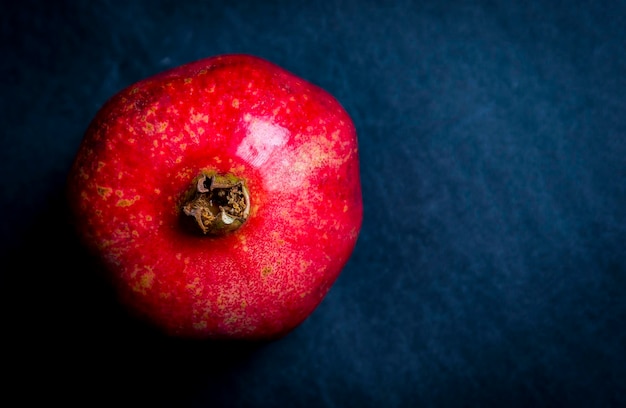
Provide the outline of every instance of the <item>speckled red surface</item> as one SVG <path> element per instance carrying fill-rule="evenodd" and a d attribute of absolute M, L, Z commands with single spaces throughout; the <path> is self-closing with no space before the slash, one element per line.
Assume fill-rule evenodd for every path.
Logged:
<path fill-rule="evenodd" d="M 68 181 L 76 225 L 85 243 L 103 259 L 124 302 L 170 334 L 195 337 L 262 338 L 282 335 L 301 323 L 321 301 L 352 253 L 361 225 L 362 207 L 356 132 L 348 114 L 330 94 L 266 61 L 247 55 L 229 55 L 200 60 L 129 86 L 105 104 L 87 131 Z M 223 237 L 197 236 L 181 228 L 179 209 L 182 196 L 194 178 L 203 170 L 232 174 L 244 179 L 252 197 L 250 217 L 240 230 Z"/>

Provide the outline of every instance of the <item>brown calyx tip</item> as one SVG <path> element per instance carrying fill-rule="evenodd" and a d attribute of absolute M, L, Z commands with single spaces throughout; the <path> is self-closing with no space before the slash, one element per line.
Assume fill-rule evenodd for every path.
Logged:
<path fill-rule="evenodd" d="M 204 172 L 195 178 L 180 207 L 185 220 L 192 225 L 194 230 L 203 234 L 215 236 L 235 231 L 240 228 L 249 216 L 250 206 L 250 199 L 248 190 L 243 180 L 231 174 L 220 174 L 213 172 Z"/>

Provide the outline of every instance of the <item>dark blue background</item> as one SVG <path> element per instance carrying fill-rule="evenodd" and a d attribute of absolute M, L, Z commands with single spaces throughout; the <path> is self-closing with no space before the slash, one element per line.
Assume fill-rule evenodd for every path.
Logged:
<path fill-rule="evenodd" d="M 214 1 L 21 1 L 2 8 L 0 175 L 1 179 L 2 298 L 3 368 L 14 382 L 2 388 L 18 390 L 21 401 L 39 399 L 53 403 L 141 402 L 140 406 L 198 407 L 207 406 L 274 407 L 540 406 L 612 407 L 626 405 L 626 7 L 625 1 L 351 1 Z M 95 263 L 84 254 L 67 224 L 63 190 L 66 175 L 85 128 L 102 103 L 121 88 L 149 75 L 204 56 L 241 51 L 262 56 L 327 89 L 343 104 L 355 122 L 359 135 L 365 216 L 362 232 L 351 260 L 323 303 L 303 325 L 282 340 L 262 345 L 194 343 L 162 338 L 127 318 L 98 279 Z"/>

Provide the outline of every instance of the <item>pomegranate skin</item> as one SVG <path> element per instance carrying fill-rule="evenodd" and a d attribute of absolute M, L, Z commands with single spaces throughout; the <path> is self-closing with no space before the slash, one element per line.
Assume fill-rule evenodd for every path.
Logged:
<path fill-rule="evenodd" d="M 99 257 L 124 306 L 167 334 L 177 337 L 223 339 L 271 339 L 285 335 L 304 321 L 322 301 L 350 257 L 361 229 L 363 213 L 356 130 L 346 111 L 329 93 L 268 61 L 251 55 L 236 54 L 211 57 L 190 63 L 137 82 L 112 97 L 95 115 L 85 134 L 68 177 L 68 197 L 77 233 L 87 248 Z M 218 174 L 242 181 L 249 193 L 249 213 L 239 229 L 209 236 L 191 229 L 181 208 L 187 195 L 202 174 Z"/>

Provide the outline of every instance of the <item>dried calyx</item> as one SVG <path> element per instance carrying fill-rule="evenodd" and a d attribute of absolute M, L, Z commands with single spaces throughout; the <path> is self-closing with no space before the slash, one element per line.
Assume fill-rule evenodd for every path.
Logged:
<path fill-rule="evenodd" d="M 182 214 L 186 216 L 187 221 L 191 220 L 195 230 L 200 232 L 204 235 L 222 235 L 236 230 L 241 227 L 248 217 L 250 208 L 250 198 L 247 188 L 242 180 L 230 174 L 220 174 L 209 172 L 204 172 L 195 178 L 181 205 Z"/>

